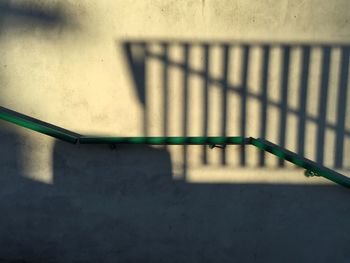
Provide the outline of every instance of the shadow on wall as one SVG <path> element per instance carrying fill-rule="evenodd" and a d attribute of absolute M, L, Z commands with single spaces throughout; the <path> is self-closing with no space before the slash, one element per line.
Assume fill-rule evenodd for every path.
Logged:
<path fill-rule="evenodd" d="M 348 250 L 350 226 L 347 221 L 350 215 L 349 190 L 335 185 L 318 185 L 248 184 L 190 184 L 183 180 L 172 179 L 172 163 L 168 149 L 143 146 L 120 146 L 114 151 L 105 146 L 72 145 L 57 141 L 53 155 L 53 185 L 44 184 L 24 178 L 16 160 L 20 152 L 19 143 L 12 133 L 3 133 L 0 138 L 3 143 L 0 152 L 10 164 L 2 167 L 0 209 L 3 215 L 0 219 L 0 259 L 29 262 L 220 262 L 242 261 L 247 262 L 311 262 L 349 262 Z M 143 73 L 142 64 L 136 69 Z M 140 90 L 140 101 L 144 97 Z"/>
<path fill-rule="evenodd" d="M 0 259 L 23 260 L 27 262 L 194 262 L 230 262 L 234 260 L 248 262 L 256 261 L 265 262 L 328 262 L 332 260 L 339 262 L 348 262 L 349 226 L 350 207 L 348 190 L 334 185 L 326 186 L 247 184 L 190 184 L 183 181 L 174 181 L 171 174 L 172 167 L 170 158 L 166 151 L 143 146 L 120 147 L 116 151 L 104 146 L 73 145 L 57 142 L 53 157 L 54 185 L 48 185 L 33 181 L 14 174 L 17 146 L 16 139 L 10 134 L 3 134 L 1 153 L 5 157 L 5 150 L 13 149 L 7 156 L 10 165 L 2 167 L 0 209 L 2 213 L 0 220 Z"/>
<path fill-rule="evenodd" d="M 0 155 L 1 159 L 0 176 L 0 262 L 166 262 L 230 262 L 235 261 L 288 262 L 330 262 L 349 262 L 348 251 L 350 226 L 348 220 L 350 213 L 349 193 L 347 189 L 336 186 L 275 185 L 255 184 L 189 184 L 184 181 L 174 181 L 172 177 L 172 162 L 167 150 L 142 146 L 121 147 L 113 151 L 104 146 L 72 145 L 60 142 L 55 143 L 53 155 L 53 186 L 28 179 L 22 167 L 22 139 L 1 122 L 0 135 Z M 144 78 L 134 78 L 140 82 L 137 86 L 140 99 L 145 105 L 145 134 L 147 134 L 148 101 L 146 88 L 142 88 Z M 223 91 L 237 93 L 243 101 L 251 96 L 244 84 L 240 89 L 226 85 Z M 145 77 L 146 63 L 132 61 L 134 57 L 130 55 L 134 75 Z M 187 97 L 184 104 L 183 116 L 186 120 L 190 102 Z M 313 121 L 306 113 L 300 122 Z M 203 79 L 207 86 L 211 80 L 208 73 Z M 190 90 L 185 76 L 183 90 Z M 168 125 L 164 121 L 164 134 L 168 135 Z M 247 108 L 243 102 L 239 108 L 244 112 Z M 186 65 L 185 75 L 190 74 L 190 67 Z M 223 103 L 222 108 L 227 110 L 229 104 Z M 332 128 L 325 123 L 324 129 Z M 202 107 L 211 107 L 209 102 Z M 345 129 L 342 137 L 348 136 Z M 286 106 L 282 112 L 289 112 Z M 338 123 L 334 128 L 343 126 Z M 206 116 L 207 126 L 210 122 Z M 183 132 L 187 130 L 184 124 Z M 246 128 L 240 128 L 246 133 Z"/>
<path fill-rule="evenodd" d="M 38 240 L 32 231 L 31 225 L 36 225 L 36 218 L 41 217 L 48 217 L 44 214 L 39 213 L 42 212 L 43 204 L 39 202 L 35 208 L 29 205 L 45 192 L 50 191 L 47 185 L 36 182 L 26 178 L 26 172 L 23 168 L 23 163 L 26 159 L 23 155 L 23 148 L 24 141 L 13 126 L 0 120 L 0 182 L 1 188 L 0 192 L 1 196 L 0 207 L 1 214 L 0 223 L 0 262 L 29 262 L 27 254 L 36 255 L 36 248 L 35 244 Z M 32 33 L 38 29 L 49 33 L 53 29 L 58 28 L 64 30 L 73 26 L 72 21 L 66 14 L 64 6 L 53 3 L 39 3 L 36 1 L 18 1 L 0 0 L 0 45 L 6 33 L 14 29 L 21 29 L 21 34 Z M 0 93 L 0 104 L 5 103 L 2 96 L 7 82 L 2 71 L 11 69 L 7 67 L 6 62 L 2 58 L 0 70 L 0 82 L 2 86 Z M 34 209 L 35 216 L 27 215 L 28 209 Z M 26 242 L 27 246 L 21 246 L 21 241 Z M 24 259 L 19 261 L 16 259 Z M 35 260 L 31 262 L 39 262 Z"/>
<path fill-rule="evenodd" d="M 46 33 L 47 33 L 55 29 L 65 30 L 79 27 L 76 21 L 69 16 L 67 11 L 68 7 L 65 5 L 58 2 L 56 3 L 41 3 L 37 1 L 18 1 L 2 0 L 0 3 L 0 32 L 8 31 L 21 28 L 21 34 L 32 33 L 35 29 L 39 29 Z"/>
<path fill-rule="evenodd" d="M 350 46 L 345 44 L 300 43 L 218 42 L 198 42 L 150 40 L 135 40 L 122 43 L 138 96 L 144 108 L 143 127 L 144 135 L 169 136 L 173 130 L 172 136 L 250 136 L 264 138 L 274 142 L 282 147 L 288 148 L 321 164 L 337 169 L 350 169 L 344 158 L 349 154 L 350 136 L 350 127 L 346 120 L 350 115 L 347 99 L 349 95 L 349 66 Z M 237 155 L 221 150 L 220 165 L 228 165 L 231 160 L 239 160 L 239 166 L 252 166 L 248 159 L 256 159 L 253 167 L 266 166 L 266 155 L 262 152 L 256 152 L 256 156 L 249 155 L 243 146 Z M 183 171 L 185 175 L 188 159 L 187 148 L 183 147 Z M 209 164 L 207 148 L 202 149 L 201 160 L 202 164 Z M 279 160 L 278 166 L 284 166 L 283 160 Z"/>

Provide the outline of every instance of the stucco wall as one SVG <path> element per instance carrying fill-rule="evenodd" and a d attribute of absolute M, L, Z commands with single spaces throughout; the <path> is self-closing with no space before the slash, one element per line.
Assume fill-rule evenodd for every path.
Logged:
<path fill-rule="evenodd" d="M 215 135 L 263 137 L 350 176 L 350 123 L 349 60 L 350 44 L 349 15 L 350 4 L 348 0 L 324 1 L 251 1 L 56 1 L 1 1 L 0 6 L 0 105 L 83 134 L 132 135 Z M 0 259 L 52 262 L 197 261 L 294 261 L 349 262 L 347 250 L 350 210 L 348 191 L 321 178 L 305 178 L 302 170 L 250 148 L 230 147 L 212 150 L 197 146 L 185 147 L 118 147 L 114 151 L 105 146 L 69 145 L 0 121 L 0 163 L 1 179 Z"/>

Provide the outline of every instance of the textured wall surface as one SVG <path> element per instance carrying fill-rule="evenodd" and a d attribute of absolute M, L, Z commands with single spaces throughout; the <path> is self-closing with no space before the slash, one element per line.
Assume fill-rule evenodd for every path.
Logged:
<path fill-rule="evenodd" d="M 263 137 L 331 168 L 350 176 L 350 91 L 349 68 L 350 46 L 350 2 L 346 0 L 323 1 L 221 0 L 171 1 L 167 0 L 131 1 L 33 1 L 4 1 L 0 2 L 0 105 L 83 134 L 168 136 L 237 135 Z M 249 147 L 228 146 L 224 149 L 208 149 L 200 146 L 138 147 L 121 147 L 70 145 L 0 121 L 0 262 L 230 262 L 234 261 L 259 262 L 349 262 L 350 192 L 321 178 L 305 178 L 302 170 Z"/>

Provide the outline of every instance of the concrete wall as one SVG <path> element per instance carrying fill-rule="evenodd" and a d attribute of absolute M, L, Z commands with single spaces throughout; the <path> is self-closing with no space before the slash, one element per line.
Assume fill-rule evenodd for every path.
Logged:
<path fill-rule="evenodd" d="M 349 176 L 350 163 L 349 20 L 350 1 L 345 0 L 281 1 L 208 1 L 56 1 L 0 1 L 0 105 L 83 134 L 128 135 L 207 135 L 248 136 L 263 137 Z M 0 261 L 41 262 L 229 262 L 233 260 L 252 262 L 311 262 L 348 262 L 350 204 L 349 191 L 320 178 L 305 178 L 302 170 L 252 149 L 233 146 L 212 150 L 198 146 L 182 147 L 119 147 L 71 145 L 14 126 L 1 121 L 0 126 Z"/>

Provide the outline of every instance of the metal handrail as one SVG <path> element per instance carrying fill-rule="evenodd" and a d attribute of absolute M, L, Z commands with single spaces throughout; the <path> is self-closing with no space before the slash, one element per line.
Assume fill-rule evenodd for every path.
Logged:
<path fill-rule="evenodd" d="M 78 144 L 110 144 L 114 145 L 119 144 L 137 144 L 160 145 L 209 145 L 213 147 L 217 145 L 252 145 L 260 149 L 271 153 L 280 158 L 290 162 L 302 168 L 306 169 L 306 174 L 313 175 L 322 176 L 327 179 L 346 187 L 350 189 L 350 178 L 333 170 L 316 163 L 297 154 L 270 142 L 264 139 L 238 136 L 234 137 L 147 137 L 120 137 L 84 136 L 62 128 L 16 112 L 0 106 L 0 119 L 58 139 L 69 143 Z"/>
<path fill-rule="evenodd" d="M 42 121 L 20 113 L 13 111 L 3 107 L 0 107 L 0 119 L 4 120 L 9 122 L 29 129 L 61 140 L 71 143 L 77 143 L 80 135 L 71 131 L 62 128 Z"/>

